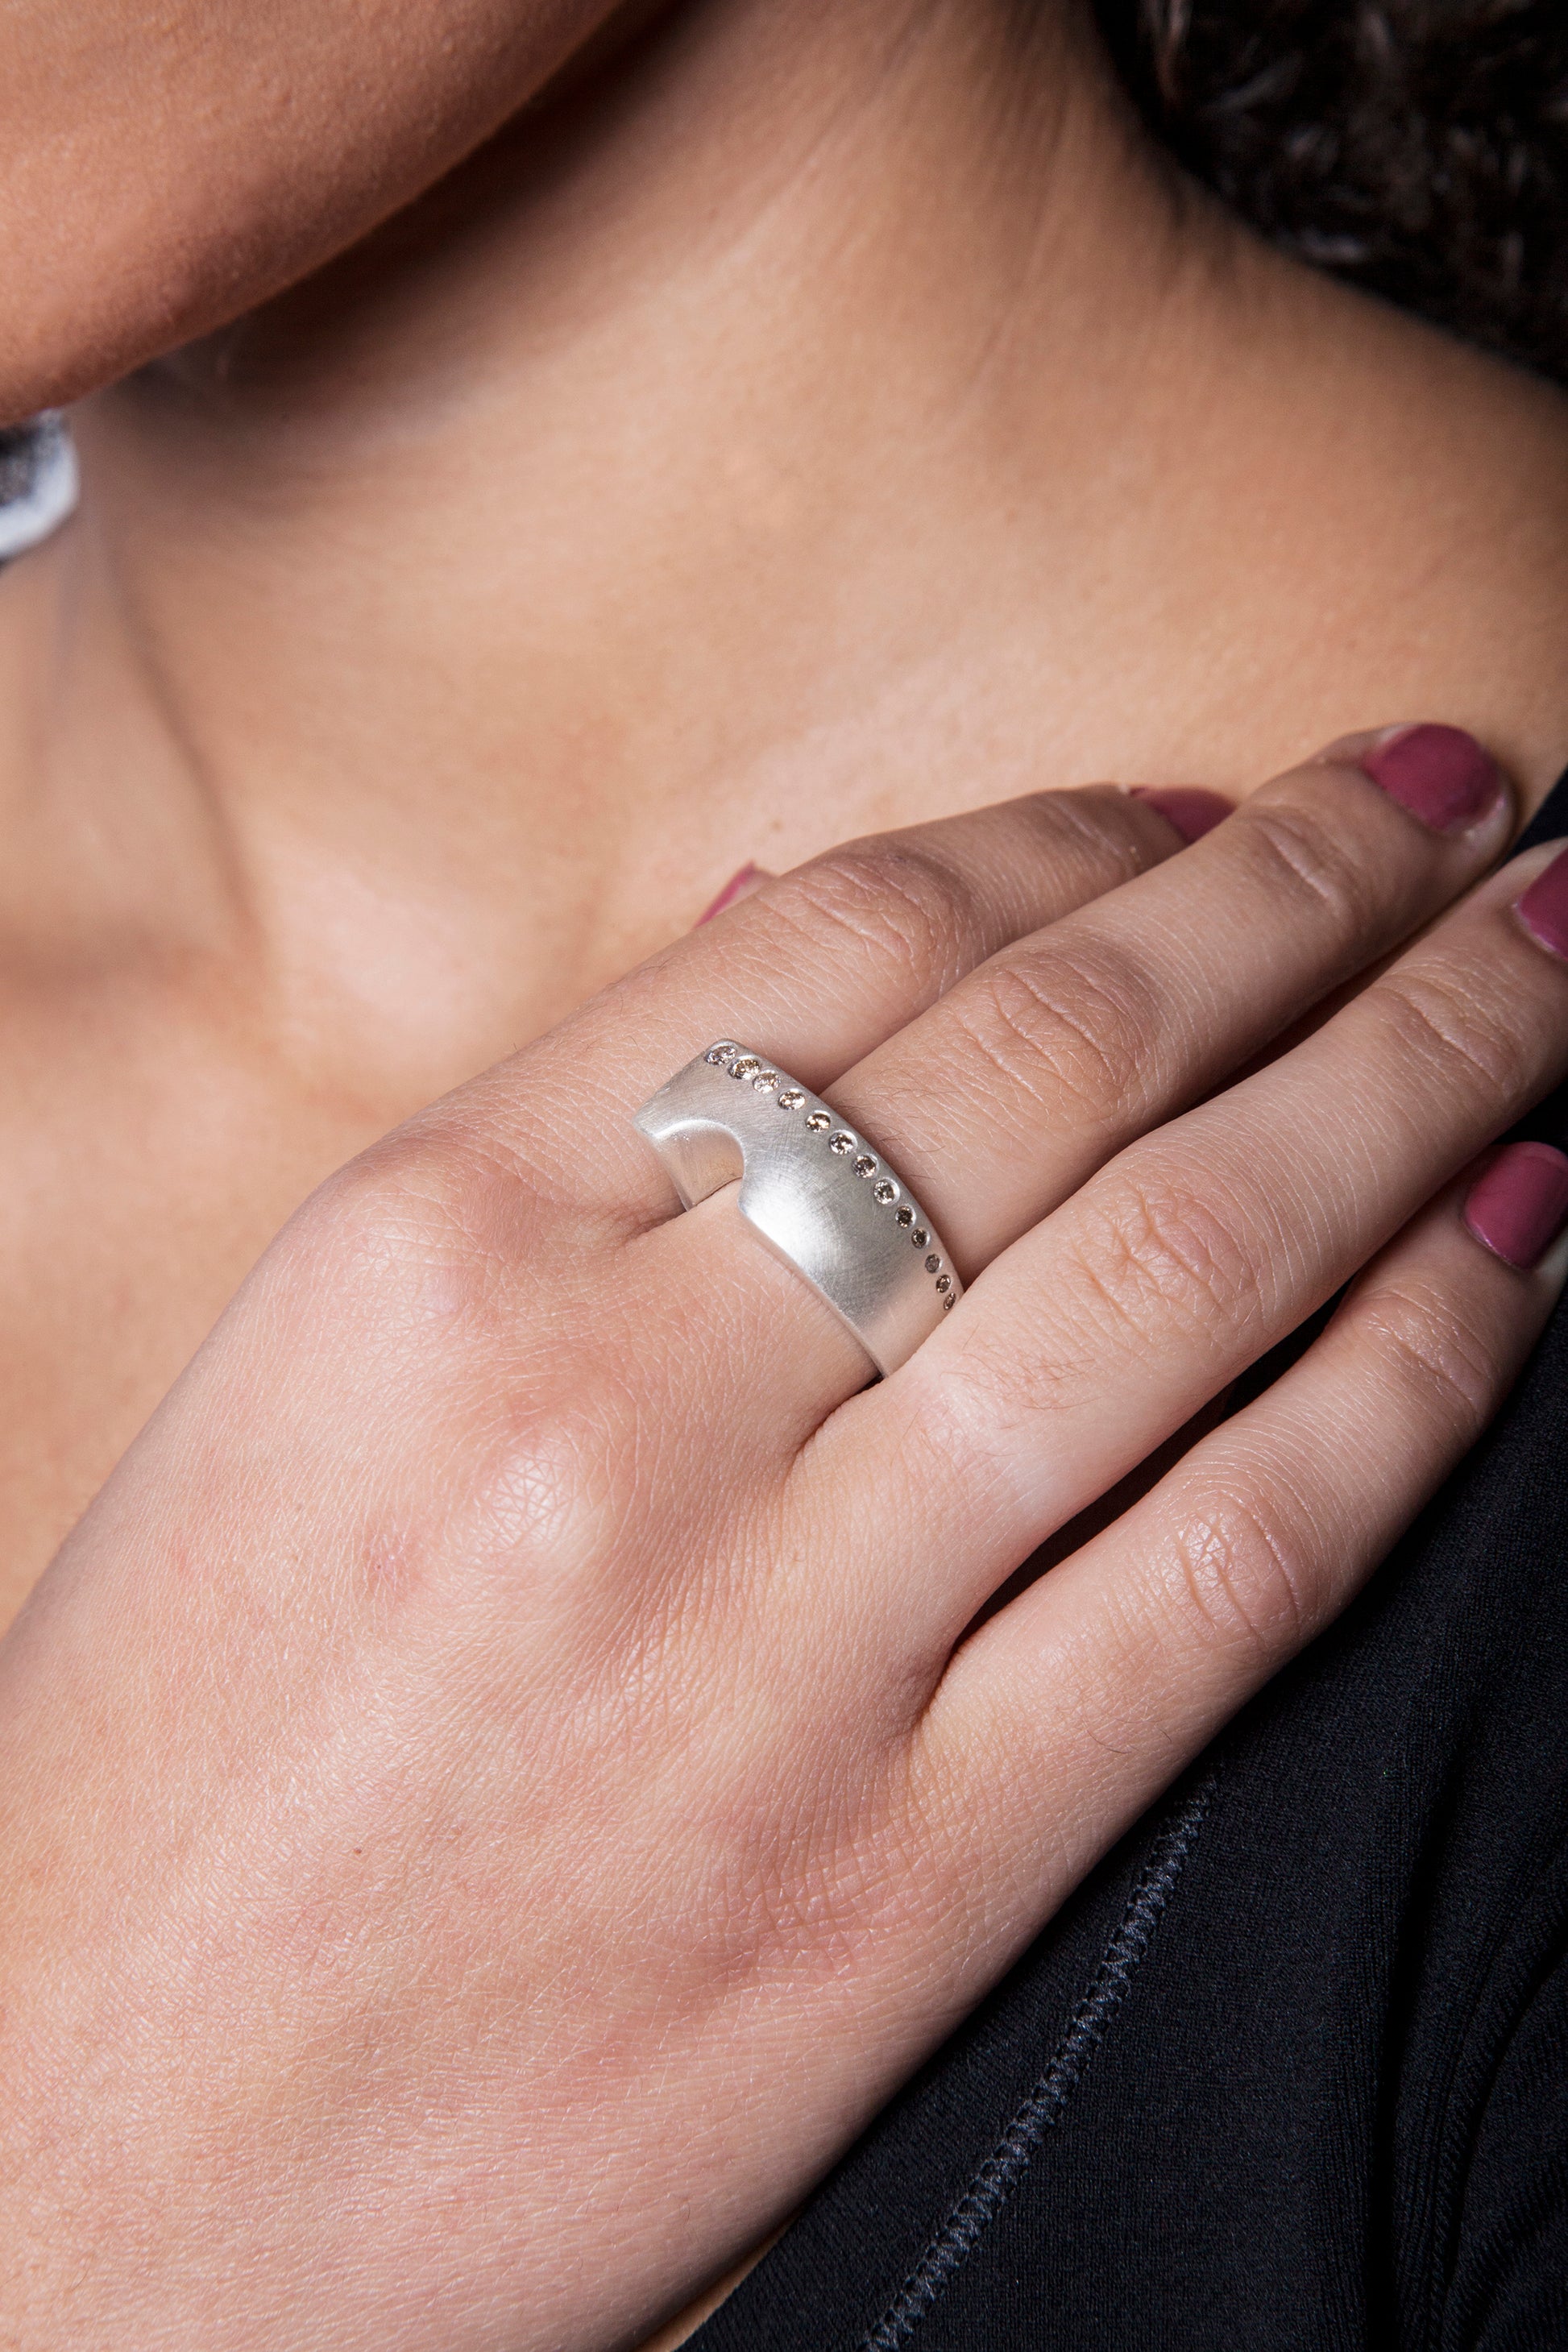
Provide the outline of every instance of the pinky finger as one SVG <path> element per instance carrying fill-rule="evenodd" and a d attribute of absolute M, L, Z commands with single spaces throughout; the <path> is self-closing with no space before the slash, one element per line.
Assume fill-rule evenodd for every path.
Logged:
<path fill-rule="evenodd" d="M 1513 1384 L 1568 1277 L 1568 1159 L 1541 1144 L 1510 1144 L 1439 1198 L 1363 1272 L 1321 1338 L 1258 1401 L 1198 1443 L 1142 1501 L 983 1625 L 955 1654 L 927 1713 L 922 1748 L 931 1805 L 980 1867 L 1001 1871 L 1036 1918 L 1046 1913 L 1247 1698 L 1344 1607 L 1485 1429 Z"/>

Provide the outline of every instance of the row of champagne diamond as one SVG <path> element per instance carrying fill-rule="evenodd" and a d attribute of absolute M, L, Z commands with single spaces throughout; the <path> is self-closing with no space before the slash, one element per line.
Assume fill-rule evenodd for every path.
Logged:
<path fill-rule="evenodd" d="M 854 1172 L 867 1181 L 876 1177 L 871 1194 L 880 1204 L 894 1208 L 894 1223 L 908 1230 L 912 1247 L 928 1252 L 931 1235 L 927 1228 L 916 1223 L 916 1211 L 908 1203 L 900 1204 L 900 1187 L 886 1171 L 879 1176 L 879 1161 L 851 1131 L 836 1127 L 831 1112 L 817 1107 L 809 1112 L 804 1123 L 808 1132 L 826 1133 L 827 1149 L 839 1158 L 856 1154 L 851 1163 Z M 791 1112 L 801 1108 L 810 1100 L 805 1090 L 786 1081 L 759 1056 L 743 1052 L 733 1041 L 720 1041 L 709 1048 L 702 1058 L 707 1064 L 725 1068 L 730 1077 L 764 1094 L 778 1089 L 775 1099 L 779 1108 Z M 931 1251 L 924 1258 L 924 1269 L 935 1278 L 934 1288 L 942 1295 L 944 1310 L 956 1302 L 951 1277 L 938 1254 Z"/>

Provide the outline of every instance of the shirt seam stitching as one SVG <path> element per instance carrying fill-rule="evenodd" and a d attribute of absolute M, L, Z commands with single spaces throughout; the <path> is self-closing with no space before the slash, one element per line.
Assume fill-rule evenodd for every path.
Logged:
<path fill-rule="evenodd" d="M 1028 2168 L 1047 2132 L 1057 2123 L 1128 1992 L 1133 1975 L 1152 1944 L 1154 1933 L 1194 1846 L 1217 1787 L 1218 1769 L 1212 1769 L 1177 1808 L 1152 1848 L 1118 1924 L 1047 2063 L 878 2321 L 860 2337 L 856 2352 L 899 2352 L 929 2314 L 940 2294 L 969 2257 Z"/>

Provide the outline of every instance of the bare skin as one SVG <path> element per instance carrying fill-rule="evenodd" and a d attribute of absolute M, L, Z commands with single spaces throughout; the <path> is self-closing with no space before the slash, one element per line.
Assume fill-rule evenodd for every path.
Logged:
<path fill-rule="evenodd" d="M 0 580 L 1 1148 L 11 1173 L 0 1273 L 5 1328 L 0 1618 L 8 1614 L 272 1232 L 316 1180 L 415 1107 L 533 1034 L 680 929 L 746 858 L 780 870 L 848 835 L 1089 777 L 1203 780 L 1234 792 L 1367 716 L 1439 715 L 1474 727 L 1538 799 L 1568 753 L 1559 655 L 1568 599 L 1568 410 L 1558 394 L 1283 263 L 1197 203 L 1178 206 L 1071 40 L 1043 44 L 1022 84 L 984 9 L 712 3 L 503 140 L 326 277 L 88 403 L 77 416 L 88 489 L 79 522 Z"/>
<path fill-rule="evenodd" d="M 377 136 L 328 136 L 356 86 L 354 43 L 311 47 L 274 145 L 222 138 L 159 201 L 154 152 L 71 304 L 39 273 L 5 381 L 15 405 L 148 362 L 78 413 L 88 497 L 77 524 L 0 581 L 0 1098 L 13 1216 L 4 1237 L 5 1606 L 12 1608 L 279 1226 L 319 1179 L 435 1096 L 530 1038 L 543 1041 L 306 1211 L 100 1501 L 0 1659 L 6 1843 L 24 1897 L 0 1955 L 8 2084 L 0 2202 L 17 2260 L 0 2327 L 28 2346 L 325 2342 L 624 2346 L 758 2242 L 1213 1727 L 1345 1598 L 1494 1406 L 1563 1280 L 1489 1258 L 1435 1190 L 1561 1073 L 1564 974 L 1510 911 L 1521 877 L 1499 875 L 1316 1046 L 1205 1103 L 1304 1007 L 1407 940 L 1483 873 L 1568 755 L 1557 656 L 1568 599 L 1568 413 L 1558 395 L 1284 265 L 1200 205 L 1175 202 L 1066 19 L 1021 60 L 984 6 L 715 1 L 669 12 L 306 287 L 219 323 L 377 219 L 524 99 L 603 11 L 450 12 L 395 18 Z M 711 1223 L 679 1221 L 619 1113 L 733 1006 L 886 1144 L 983 1283 L 929 1356 L 867 1399 L 858 1354 L 781 1268 L 736 1285 L 711 1328 Z M 1113 795 L 999 811 L 925 844 L 941 899 L 911 959 L 897 843 L 779 885 L 549 1036 L 592 992 L 683 932 L 730 871 L 1097 774 L 1249 789 L 1350 725 L 1432 715 L 1472 726 L 1516 777 L 1460 839 L 1426 838 L 1344 752 L 1296 773 L 1184 866 L 1160 818 Z M 1029 1554 L 1388 1242 L 1301 1378 L 961 1647 L 974 1613 Z M 246 108 L 245 32 L 174 13 L 172 89 Z M 559 2055 L 581 2030 L 604 2104 L 614 2246 L 583 2226 L 582 2081 Z M 1245 1266 L 1226 1297 L 1182 1257 L 1219 1171 Z M 1163 1082 L 1140 1102 L 1104 1019 L 1153 974 L 1139 1053 Z M 701 1906 L 757 1870 L 779 1913 L 742 1953 L 733 1907 Z M 633 1472 L 651 1442 L 704 1493 L 696 1518 Z M 46 135 L 12 167 L 15 218 L 49 211 Z M 719 1438 L 755 1452 L 731 1508 L 697 1476 Z M 648 1692 L 616 1738 L 580 1743 L 572 1707 Z M 770 2064 L 800 2091 L 764 2137 L 752 2110 Z M 47 133 L 54 32 L 42 14 L 28 70 Z M 1086 1373 L 1068 1442 L 1052 1378 L 1078 1346 Z M 144 118 L 134 107 L 96 118 L 110 165 Z M 625 1325 L 613 1380 L 561 1384 Z M 651 1976 L 617 1927 L 646 1916 Z M 560 1509 L 524 1475 L 561 1467 Z"/>

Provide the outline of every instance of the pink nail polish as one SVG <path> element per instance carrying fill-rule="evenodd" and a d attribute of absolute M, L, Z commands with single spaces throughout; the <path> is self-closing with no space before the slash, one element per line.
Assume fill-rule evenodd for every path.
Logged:
<path fill-rule="evenodd" d="M 749 895 L 767 878 L 754 863 L 749 861 L 730 880 L 698 919 L 695 928 L 700 928 L 732 905 Z"/>
<path fill-rule="evenodd" d="M 1465 1202 L 1464 1219 L 1471 1233 L 1499 1257 L 1524 1271 L 1534 1266 L 1568 1224 L 1568 1156 L 1544 1143 L 1528 1141 L 1506 1146 L 1472 1185 Z"/>
<path fill-rule="evenodd" d="M 1381 788 L 1430 829 L 1448 834 L 1462 833 L 1475 824 L 1497 804 L 1504 789 L 1500 772 L 1486 751 L 1468 732 L 1447 725 L 1423 724 L 1398 730 L 1362 753 L 1358 764 Z"/>
<path fill-rule="evenodd" d="M 1568 852 L 1562 853 L 1532 881 L 1515 904 L 1518 916 L 1538 942 L 1559 956 L 1568 958 Z"/>
<path fill-rule="evenodd" d="M 1164 788 L 1133 787 L 1130 794 L 1159 811 L 1188 844 L 1194 842 L 1234 813 L 1234 804 L 1220 793 L 1200 787 L 1173 787 Z"/>

